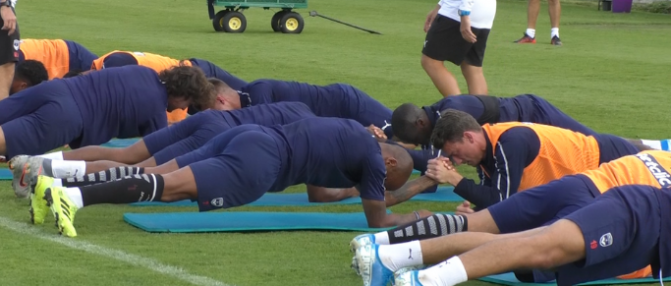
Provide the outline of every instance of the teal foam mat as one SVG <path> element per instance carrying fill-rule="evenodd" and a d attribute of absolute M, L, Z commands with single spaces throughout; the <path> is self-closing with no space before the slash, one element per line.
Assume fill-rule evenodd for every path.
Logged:
<path fill-rule="evenodd" d="M 247 205 L 252 206 L 310 206 L 333 205 L 344 205 L 361 204 L 361 198 L 350 198 L 338 202 L 320 203 L 312 203 L 308 201 L 307 193 L 284 194 L 280 193 L 267 193 L 256 201 Z M 464 200 L 453 192 L 453 187 L 439 187 L 435 193 L 418 194 L 409 201 L 443 202 L 460 202 Z M 184 200 L 170 203 L 160 202 L 140 202 L 129 204 L 132 206 L 160 206 L 183 207 L 197 207 L 197 203 L 189 200 Z"/>
<path fill-rule="evenodd" d="M 145 214 L 131 213 L 124 214 L 124 221 L 147 232 L 158 233 L 188 233 L 221 232 L 268 231 L 291 230 L 319 230 L 375 232 L 385 230 L 377 228 L 369 228 L 364 213 L 292 213 L 270 212 L 180 212 L 176 213 L 149 213 Z"/>

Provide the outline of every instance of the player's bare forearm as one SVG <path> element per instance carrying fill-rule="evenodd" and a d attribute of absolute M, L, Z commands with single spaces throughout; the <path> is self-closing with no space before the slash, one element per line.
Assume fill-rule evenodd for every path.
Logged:
<path fill-rule="evenodd" d="M 406 201 L 425 190 L 428 188 L 435 186 L 437 182 L 425 176 L 423 176 L 415 180 L 407 182 L 406 184 L 397 190 L 393 191 L 385 191 L 385 202 L 387 207 L 393 206 Z"/>

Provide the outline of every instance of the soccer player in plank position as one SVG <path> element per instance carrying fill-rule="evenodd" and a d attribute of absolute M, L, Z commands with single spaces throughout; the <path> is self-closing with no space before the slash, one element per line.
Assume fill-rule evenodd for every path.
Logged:
<path fill-rule="evenodd" d="M 562 128 L 588 135 L 598 134 L 569 116 L 541 97 L 529 94 L 523 94 L 511 98 L 487 96 L 467 95 L 460 95 L 447 97 L 429 106 L 419 107 L 411 103 L 405 103 L 395 109 L 392 115 L 391 124 L 395 139 L 401 142 L 416 145 L 421 145 L 423 149 L 430 149 L 430 138 L 437 120 L 442 112 L 448 109 L 453 109 L 465 112 L 475 118 L 480 125 L 508 122 L 527 122 L 548 125 Z M 669 150 L 668 140 L 642 140 L 626 139 L 637 146 L 642 144 L 656 150 Z"/>
<path fill-rule="evenodd" d="M 578 122 L 541 97 L 529 94 L 523 94 L 511 98 L 474 95 L 459 95 L 446 97 L 431 105 L 419 107 L 412 103 L 406 103 L 401 105 L 394 110 L 391 122 L 394 136 L 402 142 L 417 145 L 421 145 L 425 148 L 429 148 L 431 134 L 442 112 L 448 109 L 455 109 L 469 114 L 476 119 L 480 125 L 508 122 L 528 122 L 549 125 L 567 129 L 587 135 L 592 135 L 597 133 Z"/>
<path fill-rule="evenodd" d="M 59 153 L 67 159 L 57 158 L 58 153 L 53 153 L 43 156 L 16 156 L 9 162 L 13 169 L 13 187 L 18 197 L 27 197 L 29 193 L 29 179 L 41 172 L 48 176 L 56 178 L 73 178 L 77 174 L 82 177 L 87 174 L 94 174 L 95 180 L 100 180 L 101 176 L 112 179 L 112 172 L 124 177 L 131 168 L 116 168 L 131 165 L 137 167 L 154 167 L 164 164 L 177 157 L 198 149 L 215 136 L 234 127 L 246 124 L 255 124 L 264 126 L 283 125 L 303 119 L 316 117 L 305 104 L 298 102 L 287 102 L 272 104 L 263 104 L 241 109 L 229 110 L 225 103 L 217 102 L 213 110 L 207 110 L 194 115 L 181 122 L 169 127 L 161 129 L 146 136 L 129 147 L 123 148 L 109 148 L 98 146 L 89 146 L 74 150 Z M 89 162 L 81 160 L 67 160 L 72 155 L 89 160 Z M 222 82 L 214 79 L 215 87 Z M 88 175 L 80 180 L 88 179 Z"/>
<path fill-rule="evenodd" d="M 52 80 L 22 91 L 0 102 L 0 150 L 0 154 L 10 159 L 18 154 L 39 155 L 67 144 L 72 148 L 105 143 L 113 138 L 129 138 L 147 135 L 167 125 L 165 111 L 184 108 L 193 102 L 207 106 L 213 105 L 215 93 L 214 89 L 200 69 L 189 67 L 178 67 L 159 73 L 145 67 L 132 66 L 90 74 L 73 78 Z"/>
<path fill-rule="evenodd" d="M 391 117 L 391 110 L 359 90 L 351 86 L 338 84 L 326 87 L 321 87 L 302 83 L 267 80 L 259 80 L 242 89 L 250 91 L 235 91 L 222 82 L 215 84 L 217 88 L 217 104 L 223 107 L 215 109 L 228 110 L 243 108 L 260 104 L 268 104 L 278 102 L 300 102 L 306 104 L 316 116 L 325 117 L 335 117 L 355 120 L 364 126 L 385 124 L 385 120 Z M 91 146 L 67 152 L 55 152 L 44 156 L 48 158 L 59 160 L 78 160 L 87 161 L 110 160 L 126 164 L 137 164 L 142 167 L 154 166 L 163 162 L 144 161 L 151 157 L 144 153 L 137 155 L 136 148 L 146 141 L 127 148 L 121 149 L 112 149 L 96 146 Z M 190 123 L 182 125 L 186 128 L 194 128 L 201 123 L 194 120 Z M 81 175 L 101 170 L 96 168 L 91 171 L 87 168 L 79 171 Z M 255 108 L 254 111 L 242 112 L 251 116 L 259 116 Z M 427 159 L 423 159 L 417 164 L 425 168 Z M 66 169 L 64 173 L 74 173 L 73 169 Z M 414 157 L 421 157 L 415 155 L 423 152 L 411 152 Z M 162 158 L 172 159 L 170 155 Z M 200 139 L 199 144 L 206 142 Z M 175 157 L 182 154 L 174 153 Z M 78 163 L 80 167 L 85 163 Z"/>
<path fill-rule="evenodd" d="M 94 61 L 91 66 L 91 70 L 102 70 L 108 68 L 135 65 L 145 66 L 154 69 L 157 73 L 172 67 L 182 65 L 198 67 L 203 71 L 208 78 L 216 78 L 224 82 L 229 86 L 236 90 L 247 84 L 244 80 L 238 78 L 210 62 L 206 60 L 194 58 L 187 60 L 179 60 L 151 53 L 124 51 L 116 50 L 102 56 Z M 168 119 L 169 125 L 183 120 L 187 117 L 187 113 L 191 114 L 195 114 L 194 108 L 188 108 L 191 110 L 183 109 L 174 110 L 168 113 Z"/>
<path fill-rule="evenodd" d="M 19 54 L 19 63 L 25 60 L 35 60 L 41 62 L 46 67 L 49 76 L 49 80 L 56 78 L 64 78 L 66 74 L 76 72 L 82 72 L 90 70 L 93 61 L 99 57 L 80 44 L 70 40 L 54 39 L 21 39 Z"/>
<path fill-rule="evenodd" d="M 427 178 L 423 179 L 427 186 L 436 182 L 447 183 L 455 186 L 454 192 L 481 209 L 502 201 L 514 194 L 565 176 L 597 168 L 602 163 L 649 149 L 645 146 L 636 146 L 625 139 L 616 136 L 605 134 L 586 135 L 561 128 L 545 125 L 514 122 L 481 125 L 469 114 L 458 110 L 448 109 L 442 113 L 435 126 L 431 140 L 434 147 L 441 150 L 444 156 L 450 158 L 457 164 L 464 163 L 477 168 L 480 175 L 481 185 L 477 185 L 473 180 L 465 178 L 452 168 L 447 177 L 439 178 L 427 170 Z"/>
<path fill-rule="evenodd" d="M 34 60 L 24 60 L 16 63 L 16 68 L 14 72 L 14 78 L 11 85 L 10 90 L 10 96 L 18 92 L 30 87 L 34 86 L 43 82 L 49 80 L 48 72 L 45 67 L 41 62 Z"/>
<path fill-rule="evenodd" d="M 336 83 L 323 86 L 291 81 L 284 81 L 268 79 L 261 79 L 252 82 L 238 91 L 254 104 L 290 101 L 297 101 L 302 102 L 309 106 L 315 115 L 322 117 L 330 117 L 352 119 L 365 126 L 373 125 L 382 129 L 390 139 L 393 134 L 389 125 L 393 111 L 361 90 L 348 84 Z"/>
<path fill-rule="evenodd" d="M 594 199 L 615 188 L 633 185 L 650 186 L 656 188 L 670 188 L 671 184 L 668 174 L 671 170 L 671 152 L 654 150 L 626 156 L 603 164 L 596 169 L 565 177 L 520 193 L 502 202 L 475 213 L 463 215 L 436 214 L 427 218 L 384 232 L 357 236 L 351 243 L 351 247 L 357 250 L 357 262 L 364 276 L 364 280 L 373 285 L 382 285 L 391 277 L 392 273 L 406 267 L 434 264 L 465 251 L 463 247 L 471 248 L 462 240 L 470 236 L 454 235 L 465 231 L 497 234 L 506 234 L 524 231 L 548 225 L 590 204 Z M 555 279 L 554 273 L 538 270 L 526 270 L 514 269 L 518 280 L 525 282 L 546 282 Z M 440 159 L 432 160 L 430 169 L 445 177 L 449 169 Z M 651 268 L 647 267 L 619 278 L 627 279 L 647 277 L 651 274 Z M 415 257 L 409 258 L 406 252 L 413 252 Z M 439 229 L 447 230 L 439 238 Z M 628 273 L 624 271 L 614 275 Z M 422 233 L 420 229 L 429 230 Z"/>
<path fill-rule="evenodd" d="M 405 224 L 431 213 L 424 211 L 403 215 L 386 213 L 385 190 L 395 190 L 402 186 L 411 174 L 412 168 L 411 158 L 403 147 L 382 143 L 378 143 L 363 126 L 353 120 L 333 118 L 309 118 L 285 125 L 270 127 L 249 124 L 236 127 L 218 135 L 201 148 L 156 168 L 144 169 L 144 173 L 126 177 L 116 181 L 81 187 L 68 188 L 60 187 L 61 181 L 45 176 L 38 176 L 31 193 L 31 213 L 34 223 L 42 223 L 50 208 L 56 219 L 60 232 L 68 237 L 76 236 L 73 220 L 78 209 L 95 204 L 108 203 L 122 204 L 143 201 L 157 201 L 170 202 L 189 198 L 198 202 L 200 211 L 239 206 L 253 202 L 268 192 L 279 192 L 290 186 L 303 183 L 328 188 L 346 188 L 355 187 L 359 190 L 369 227 L 386 227 Z"/>

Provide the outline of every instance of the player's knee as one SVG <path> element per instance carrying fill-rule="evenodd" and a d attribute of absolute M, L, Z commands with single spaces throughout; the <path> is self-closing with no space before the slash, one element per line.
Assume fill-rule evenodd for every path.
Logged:
<path fill-rule="evenodd" d="M 431 58 L 425 55 L 422 55 L 421 60 L 421 64 L 424 69 L 428 71 L 431 70 L 438 68 L 444 68 L 443 62 Z"/>
<path fill-rule="evenodd" d="M 561 243 L 561 238 L 557 237 L 549 232 L 544 232 L 527 239 L 530 240 L 524 245 L 529 245 L 533 252 L 529 260 L 530 264 L 529 267 L 548 270 L 552 269 L 565 263 L 569 254 L 566 249 Z"/>

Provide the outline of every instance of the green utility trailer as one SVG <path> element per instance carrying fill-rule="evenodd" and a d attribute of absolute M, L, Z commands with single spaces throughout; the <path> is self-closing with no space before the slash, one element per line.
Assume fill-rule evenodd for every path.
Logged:
<path fill-rule="evenodd" d="M 243 9 L 248 9 L 252 7 L 259 7 L 268 10 L 272 8 L 282 9 L 275 13 L 271 20 L 271 26 L 274 32 L 291 33 L 301 33 L 304 27 L 304 21 L 300 14 L 292 11 L 294 9 L 307 8 L 307 0 L 276 0 L 272 1 L 268 0 L 246 0 L 234 1 L 208 0 L 208 10 L 210 19 L 212 20 L 215 31 L 233 33 L 241 33 L 245 31 L 247 23 L 246 18 L 242 13 Z M 220 11 L 215 14 L 215 6 L 222 6 L 226 9 Z"/>

